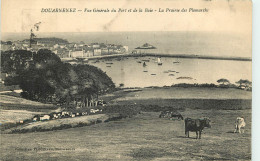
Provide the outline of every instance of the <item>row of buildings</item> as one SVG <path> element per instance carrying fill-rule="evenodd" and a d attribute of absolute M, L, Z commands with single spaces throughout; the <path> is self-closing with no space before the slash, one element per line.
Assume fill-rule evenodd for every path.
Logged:
<path fill-rule="evenodd" d="M 48 49 L 59 56 L 61 58 L 84 58 L 98 56 L 106 55 L 119 54 L 127 54 L 128 52 L 128 46 L 119 45 L 113 44 L 97 43 L 85 44 L 84 42 L 76 43 L 72 43 L 61 41 L 60 42 L 58 38 L 46 38 L 50 41 L 46 41 L 43 37 L 38 42 L 36 39 L 35 43 L 31 44 L 31 47 L 28 40 L 18 41 L 5 41 L 7 42 L 1 41 L 1 49 L 2 51 L 13 50 L 25 50 L 36 51 L 40 49 Z"/>

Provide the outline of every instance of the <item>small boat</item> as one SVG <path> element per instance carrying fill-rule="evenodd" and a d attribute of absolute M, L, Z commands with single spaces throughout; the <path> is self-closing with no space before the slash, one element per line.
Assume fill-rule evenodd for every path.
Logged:
<path fill-rule="evenodd" d="M 150 60 L 141 60 L 145 62 L 150 62 Z"/>
<path fill-rule="evenodd" d="M 147 71 L 142 71 L 145 72 L 149 72 Z"/>
<path fill-rule="evenodd" d="M 107 62 L 109 63 L 105 63 L 108 64 L 114 64 L 111 62 Z"/>
<path fill-rule="evenodd" d="M 170 74 L 167 76 L 174 76 L 174 74 Z"/>
<path fill-rule="evenodd" d="M 157 75 L 155 74 L 150 74 L 153 75 Z"/>
<path fill-rule="evenodd" d="M 170 72 L 174 72 L 176 71 L 170 70 L 167 71 Z"/>
<path fill-rule="evenodd" d="M 143 67 L 147 66 L 145 62 L 143 63 Z"/>
<path fill-rule="evenodd" d="M 141 61 L 137 61 L 137 63 L 143 63 Z"/>
<path fill-rule="evenodd" d="M 112 67 L 110 66 L 105 66 L 108 67 Z"/>
<path fill-rule="evenodd" d="M 194 78 L 190 77 L 179 77 L 175 79 L 185 79 L 192 80 Z"/>
<path fill-rule="evenodd" d="M 161 59 L 159 57 L 157 60 L 158 65 L 162 65 Z"/>

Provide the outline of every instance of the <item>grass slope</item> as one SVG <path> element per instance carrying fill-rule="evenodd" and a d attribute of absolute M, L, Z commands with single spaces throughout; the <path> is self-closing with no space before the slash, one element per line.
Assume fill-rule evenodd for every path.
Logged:
<path fill-rule="evenodd" d="M 184 133 L 184 122 L 171 120 L 162 118 L 158 118 L 159 112 L 144 112 L 133 117 L 101 124 L 97 124 L 93 126 L 87 126 L 78 128 L 47 132 L 19 134 L 2 134 L 1 150 L 2 160 L 94 160 L 147 160 L 251 160 L 251 110 L 192 110 L 188 109 L 182 113 L 185 117 L 189 117 L 196 118 L 202 116 L 209 116 L 212 122 L 212 128 L 204 129 L 201 140 L 195 140 L 195 133 L 190 133 L 191 138 L 185 138 Z M 234 121 L 237 116 L 244 116 L 247 124 L 244 134 L 234 134 Z M 63 150 L 65 148 L 70 150 Z"/>

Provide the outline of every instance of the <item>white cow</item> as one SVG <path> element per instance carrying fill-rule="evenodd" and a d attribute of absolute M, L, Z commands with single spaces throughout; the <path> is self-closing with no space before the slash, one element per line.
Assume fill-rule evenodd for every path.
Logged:
<path fill-rule="evenodd" d="M 235 129 L 234 133 L 242 133 L 240 132 L 244 133 L 244 130 L 240 128 L 244 128 L 246 125 L 246 124 L 243 117 L 237 117 L 235 124 Z"/>
<path fill-rule="evenodd" d="M 33 120 L 35 123 L 38 119 L 38 117 L 34 117 Z"/>
<path fill-rule="evenodd" d="M 45 115 L 40 117 L 40 121 L 50 120 L 50 116 L 49 115 Z"/>
<path fill-rule="evenodd" d="M 97 110 L 93 109 L 90 109 L 90 113 L 93 113 L 102 112 L 102 110 L 96 109 Z"/>
<path fill-rule="evenodd" d="M 59 118 L 58 114 L 53 114 L 53 119 L 58 119 Z"/>

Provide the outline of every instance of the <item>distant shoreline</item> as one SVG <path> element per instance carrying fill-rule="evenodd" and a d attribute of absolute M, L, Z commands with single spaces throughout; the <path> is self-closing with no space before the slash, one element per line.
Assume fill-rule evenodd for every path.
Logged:
<path fill-rule="evenodd" d="M 130 53 L 132 54 L 122 54 L 108 55 L 98 56 L 82 58 L 86 60 L 104 59 L 108 58 L 125 57 L 143 57 L 147 56 L 158 57 L 165 57 L 178 58 L 182 58 L 199 59 L 206 59 L 221 60 L 225 60 L 242 61 L 252 61 L 252 58 L 235 57 L 231 57 L 213 56 L 209 56 L 197 55 L 193 55 L 175 54 L 174 55 L 168 54 L 164 54 L 150 53 L 134 54 Z M 62 61 L 77 61 L 77 58 L 61 58 Z"/>
<path fill-rule="evenodd" d="M 252 61 L 252 58 L 235 57 L 231 57 L 215 56 L 211 56 L 195 55 L 187 55 L 181 54 L 175 55 L 177 54 L 172 55 L 168 54 L 156 54 L 150 53 L 147 53 L 143 54 L 138 54 L 142 56 L 143 55 L 148 56 L 163 57 L 167 57 L 182 58 L 187 58 L 202 59 L 209 59 L 224 60 L 228 60 L 243 61 Z"/>

